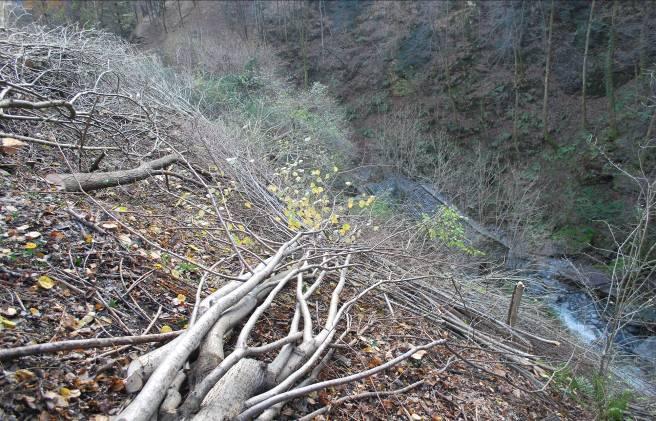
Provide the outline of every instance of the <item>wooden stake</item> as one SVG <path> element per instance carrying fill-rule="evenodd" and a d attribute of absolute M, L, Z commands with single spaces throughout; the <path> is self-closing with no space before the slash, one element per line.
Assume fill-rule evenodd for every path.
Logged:
<path fill-rule="evenodd" d="M 518 315 L 518 311 L 525 286 L 522 282 L 518 282 L 515 287 L 512 296 L 511 301 L 508 312 L 507 320 L 507 324 L 512 327 L 516 324 Z"/>

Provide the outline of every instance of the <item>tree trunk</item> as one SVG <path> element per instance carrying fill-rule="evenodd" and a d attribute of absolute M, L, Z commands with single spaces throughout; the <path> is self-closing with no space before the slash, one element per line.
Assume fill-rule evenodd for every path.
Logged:
<path fill-rule="evenodd" d="M 323 64 L 324 46 L 324 33 L 323 12 L 323 1 L 319 0 L 319 4 L 320 22 L 321 42 L 321 61 Z"/>
<path fill-rule="evenodd" d="M 180 21 L 180 25 L 182 26 L 184 25 L 183 16 L 181 10 L 180 0 L 177 0 L 177 8 L 179 13 Z"/>
<path fill-rule="evenodd" d="M 589 125 L 587 120 L 586 97 L 586 92 L 587 64 L 589 48 L 589 43 L 592 21 L 594 10 L 596 0 L 592 0 L 586 33 L 585 42 L 584 54 L 583 58 L 582 81 L 582 100 L 581 104 L 582 124 L 583 129 L 587 130 Z"/>
<path fill-rule="evenodd" d="M 166 0 L 162 0 L 161 3 L 161 9 L 160 11 L 163 28 L 166 34 L 168 31 L 166 24 Z"/>
<path fill-rule="evenodd" d="M 553 31 L 554 9 L 554 0 L 551 1 L 551 2 L 547 41 L 546 52 L 545 77 L 544 82 L 543 111 L 542 109 L 543 119 L 543 139 L 546 140 L 548 136 L 548 95 L 550 71 L 551 59 L 552 35 Z"/>
<path fill-rule="evenodd" d="M 613 2 L 610 27 L 605 69 L 606 75 L 605 79 L 606 85 L 606 92 L 608 100 L 609 114 L 609 138 L 614 139 L 618 136 L 616 119 L 615 100 L 615 95 L 613 75 L 613 60 L 616 40 L 615 27 L 615 23 L 618 7 L 617 0 Z"/>
<path fill-rule="evenodd" d="M 145 179 L 151 176 L 153 171 L 166 167 L 178 161 L 179 157 L 175 154 L 171 154 L 149 162 L 142 163 L 139 167 L 131 169 L 101 173 L 83 173 L 61 174 L 50 174 L 46 176 L 46 182 L 57 185 L 61 190 L 68 191 L 88 191 L 128 184 Z"/>
<path fill-rule="evenodd" d="M 518 126 L 519 104 L 519 87 L 520 83 L 519 80 L 520 76 L 519 61 L 520 61 L 519 54 L 519 46 L 515 46 L 513 49 L 514 63 L 514 91 L 515 95 L 514 100 L 513 117 L 512 140 L 515 150 L 519 155 L 518 138 Z"/>

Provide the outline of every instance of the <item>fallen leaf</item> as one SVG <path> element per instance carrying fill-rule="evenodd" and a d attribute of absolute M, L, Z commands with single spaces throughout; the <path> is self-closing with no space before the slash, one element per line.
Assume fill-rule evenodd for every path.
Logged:
<path fill-rule="evenodd" d="M 160 333 L 169 333 L 173 331 L 171 327 L 168 325 L 164 325 L 159 329 Z"/>
<path fill-rule="evenodd" d="M 26 143 L 22 142 L 17 139 L 9 137 L 3 137 L 0 143 L 0 151 L 5 154 L 9 155 L 17 153 L 20 148 L 26 145 Z"/>
<path fill-rule="evenodd" d="M 186 296 L 182 294 L 178 294 L 176 298 L 173 301 L 174 305 L 179 305 L 184 304 L 186 300 Z"/>
<path fill-rule="evenodd" d="M 53 239 L 58 240 L 66 237 L 65 236 L 61 231 L 60 231 L 54 230 L 50 232 L 49 236 Z"/>
<path fill-rule="evenodd" d="M 412 358 L 416 360 L 421 360 L 427 353 L 427 351 L 425 350 L 420 350 L 411 355 L 411 359 Z"/>
<path fill-rule="evenodd" d="M 118 228 L 118 224 L 114 223 L 104 223 L 100 226 L 103 228 L 109 230 L 114 230 Z"/>
<path fill-rule="evenodd" d="M 383 362 L 382 358 L 378 356 L 374 356 L 368 363 L 368 368 L 373 368 L 382 364 Z"/>
<path fill-rule="evenodd" d="M 33 240 L 41 236 L 41 233 L 37 231 L 32 231 L 25 234 L 25 236 L 26 238 L 32 240 Z"/>
<path fill-rule="evenodd" d="M 45 399 L 52 400 L 55 406 L 58 407 L 68 407 L 68 403 L 64 397 L 53 391 L 47 391 L 42 394 Z"/>
<path fill-rule="evenodd" d="M 118 236 L 119 242 L 125 247 L 129 247 L 132 245 L 132 241 L 130 237 L 126 234 L 122 234 Z"/>
<path fill-rule="evenodd" d="M 93 322 L 94 319 L 96 315 L 96 313 L 92 311 L 86 314 L 76 325 L 76 329 L 80 329 L 85 326 L 92 322 Z"/>
<path fill-rule="evenodd" d="M 110 389 L 115 392 L 119 392 L 125 388 L 125 383 L 123 379 L 117 378 L 113 378 L 111 382 Z"/>
<path fill-rule="evenodd" d="M 29 370 L 25 369 L 20 369 L 15 371 L 14 374 L 14 378 L 18 381 L 20 382 L 30 380 L 36 377 L 35 373 Z"/>
<path fill-rule="evenodd" d="M 1 313 L 9 317 L 12 317 L 16 315 L 17 313 L 17 309 L 13 307 L 9 307 L 5 310 L 2 310 Z"/>
<path fill-rule="evenodd" d="M 29 242 L 24 245 L 24 248 L 28 250 L 32 250 L 38 247 L 37 243 Z"/>
<path fill-rule="evenodd" d="M 43 275 L 38 278 L 37 282 L 40 287 L 44 289 L 52 289 L 55 284 L 54 280 L 46 275 Z"/>
<path fill-rule="evenodd" d="M 12 329 L 16 327 L 16 323 L 3 317 L 4 316 L 0 316 L 0 327 L 6 327 Z"/>
<path fill-rule="evenodd" d="M 22 232 L 26 231 L 30 226 L 27 224 L 23 225 L 22 225 L 16 228 L 17 231 Z"/>

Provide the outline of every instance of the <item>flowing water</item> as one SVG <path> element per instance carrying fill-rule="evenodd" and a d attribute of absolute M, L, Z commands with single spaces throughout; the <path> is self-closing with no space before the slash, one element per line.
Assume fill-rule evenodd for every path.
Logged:
<path fill-rule="evenodd" d="M 579 286 L 562 281 L 561 274 L 568 269 L 571 263 L 565 259 L 545 258 L 537 260 L 537 270 L 527 271 L 527 295 L 538 299 L 550 307 L 563 325 L 584 344 L 597 351 L 601 350 L 605 336 L 607 322 L 601 316 L 596 300 Z M 656 336 L 641 336 L 635 327 L 629 326 L 622 329 L 617 336 L 616 343 L 617 356 L 614 360 L 611 368 L 616 375 L 640 393 L 651 396 L 656 396 Z M 443 196 L 420 183 L 399 175 L 386 176 L 381 182 L 363 184 L 369 192 L 378 195 L 386 195 L 396 202 L 404 205 L 411 214 L 418 216 L 423 213 L 433 214 L 448 202 Z M 475 230 L 497 239 L 497 241 L 503 243 L 502 235 L 493 235 L 490 231 L 474 223 Z M 371 175 L 365 174 L 362 178 L 366 180 Z"/>
<path fill-rule="evenodd" d="M 601 351 L 606 337 L 607 322 L 601 315 L 599 300 L 594 298 L 579 287 L 561 281 L 558 275 L 571 268 L 571 263 L 564 259 L 544 259 L 539 268 L 527 281 L 527 295 L 538 298 L 552 309 L 564 326 L 578 337 L 580 341 L 597 351 Z M 626 326 L 618 332 L 615 342 L 617 354 L 610 369 L 621 379 L 637 391 L 645 395 L 656 396 L 656 336 L 640 336 L 640 329 L 633 326 Z"/>

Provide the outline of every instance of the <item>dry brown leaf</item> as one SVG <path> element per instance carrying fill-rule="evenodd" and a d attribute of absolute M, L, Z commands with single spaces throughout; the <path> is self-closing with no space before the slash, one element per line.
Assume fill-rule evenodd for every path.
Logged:
<path fill-rule="evenodd" d="M 0 145 L 0 150 L 3 154 L 10 155 L 17 153 L 20 148 L 26 145 L 26 143 L 22 142 L 17 139 L 9 137 L 4 137 L 1 141 Z"/>
<path fill-rule="evenodd" d="M 373 368 L 382 364 L 383 362 L 382 358 L 378 356 L 375 356 L 369 360 L 368 364 L 368 368 Z"/>

